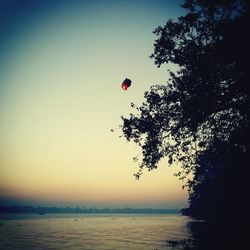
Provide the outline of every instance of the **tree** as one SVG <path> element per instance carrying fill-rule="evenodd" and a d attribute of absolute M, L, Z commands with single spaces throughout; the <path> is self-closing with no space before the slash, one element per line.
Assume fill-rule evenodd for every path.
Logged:
<path fill-rule="evenodd" d="M 178 18 L 177 21 L 168 20 L 165 26 L 156 28 L 154 32 L 157 37 L 154 46 L 154 52 L 151 56 L 158 67 L 165 63 L 173 63 L 179 66 L 177 72 L 170 72 L 170 78 L 166 84 L 153 86 L 145 94 L 145 100 L 141 106 L 137 107 L 132 104 L 136 111 L 127 118 L 123 117 L 123 134 L 128 141 L 132 140 L 141 147 L 143 158 L 135 175 L 138 179 L 142 173 L 143 169 L 151 170 L 156 168 L 160 160 L 167 156 L 170 166 L 174 161 L 182 163 L 182 171 L 175 174 L 181 179 L 185 179 L 189 173 L 194 173 L 194 178 L 186 181 L 190 194 L 198 190 L 199 179 L 208 169 L 208 165 L 204 164 L 204 158 L 213 154 L 218 156 L 222 148 L 228 152 L 238 150 L 245 156 L 250 155 L 249 148 L 250 133 L 249 128 L 250 101 L 249 92 L 249 73 L 250 39 L 246 34 L 250 21 L 249 2 L 245 0 L 185 0 L 182 6 L 187 10 L 187 14 Z M 241 170 L 247 172 L 247 165 Z"/>

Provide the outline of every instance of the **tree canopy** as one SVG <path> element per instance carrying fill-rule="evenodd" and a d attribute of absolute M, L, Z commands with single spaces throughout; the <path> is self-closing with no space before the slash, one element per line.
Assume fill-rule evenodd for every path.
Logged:
<path fill-rule="evenodd" d="M 149 91 L 145 92 L 145 100 L 140 107 L 131 104 L 135 111 L 128 117 L 122 117 L 123 121 L 122 129 L 125 137 L 128 141 L 134 141 L 142 148 L 142 160 L 139 165 L 139 171 L 135 175 L 138 179 L 142 173 L 143 169 L 151 170 L 156 168 L 162 158 L 167 157 L 169 166 L 178 161 L 182 166 L 182 171 L 176 174 L 180 179 L 184 179 L 189 173 L 197 171 L 200 159 L 209 152 L 218 150 L 215 145 L 221 145 L 225 148 L 234 147 L 249 155 L 249 140 L 250 136 L 249 127 L 250 101 L 249 92 L 249 70 L 250 40 L 247 32 L 249 23 L 249 2 L 245 0 L 185 0 L 182 7 L 186 9 L 186 14 L 179 17 L 176 21 L 168 20 L 164 27 L 157 27 L 154 32 L 157 38 L 154 44 L 154 51 L 151 57 L 159 68 L 164 63 L 173 63 L 179 66 L 177 72 L 169 71 L 170 77 L 165 84 L 152 86 Z M 187 181 L 187 186 L 192 189 L 197 178 Z"/>

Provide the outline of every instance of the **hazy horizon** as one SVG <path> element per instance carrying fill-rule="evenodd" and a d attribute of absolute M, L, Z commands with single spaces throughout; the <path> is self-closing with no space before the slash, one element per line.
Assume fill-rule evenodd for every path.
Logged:
<path fill-rule="evenodd" d="M 111 203 L 105 202 L 101 203 L 97 201 L 98 202 L 85 202 L 81 201 L 77 202 L 70 202 L 64 201 L 60 202 L 52 201 L 41 201 L 32 199 L 32 200 L 23 199 L 3 198 L 1 196 L 0 201 L 0 206 L 31 206 L 36 207 L 40 206 L 45 207 L 69 207 L 73 208 L 78 207 L 83 208 L 81 207 L 90 208 L 99 208 L 97 209 L 108 208 L 110 209 L 115 208 L 124 208 L 143 209 L 147 208 L 158 209 L 181 209 L 188 206 L 187 205 L 185 201 L 184 201 L 173 203 L 175 202 L 166 202 L 161 204 L 157 203 L 153 203 L 149 201 L 148 203 L 142 203 L 126 202 L 128 203 L 116 202 Z"/>

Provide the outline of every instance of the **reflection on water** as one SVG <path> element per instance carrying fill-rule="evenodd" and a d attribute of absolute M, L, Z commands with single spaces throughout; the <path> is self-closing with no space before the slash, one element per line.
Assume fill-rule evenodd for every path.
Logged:
<path fill-rule="evenodd" d="M 246 233 L 246 227 L 243 227 L 243 224 L 241 220 L 236 218 L 232 218 L 232 220 L 223 221 L 219 221 L 208 222 L 196 220 L 191 220 L 187 221 L 187 228 L 189 231 L 189 238 L 185 238 L 177 240 L 167 240 L 167 245 L 173 249 L 194 250 L 224 250 L 235 249 L 233 250 L 249 249 L 249 242 L 247 242 L 247 238 L 245 235 L 244 230 Z"/>
<path fill-rule="evenodd" d="M 0 215 L 0 249 L 93 249 L 97 250 L 106 249 L 174 249 L 168 242 L 179 242 L 184 239 L 192 241 L 193 238 L 188 227 L 189 218 L 181 215 L 97 215 L 75 214 L 34 215 L 30 214 L 26 215 L 15 214 L 17 215 Z M 175 249 L 185 249 L 186 246 L 176 245 Z"/>
<path fill-rule="evenodd" d="M 170 250 L 177 249 L 182 250 L 199 249 L 203 250 L 244 249 L 250 249 L 243 246 L 247 238 L 244 238 L 242 233 L 243 227 L 237 226 L 231 221 L 223 225 L 195 220 L 185 216 L 177 215 L 154 215 L 96 214 L 48 214 L 43 215 L 33 214 L 0 214 L 0 249 L 8 250 L 17 249 L 85 249 L 92 250 L 117 249 L 136 250 L 141 249 L 162 250 L 160 249 Z"/>

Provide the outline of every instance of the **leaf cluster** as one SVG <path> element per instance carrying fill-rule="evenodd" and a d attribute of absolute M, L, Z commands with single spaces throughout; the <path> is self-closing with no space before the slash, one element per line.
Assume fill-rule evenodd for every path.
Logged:
<path fill-rule="evenodd" d="M 164 27 L 157 27 L 154 32 L 157 37 L 154 44 L 154 53 L 150 56 L 158 67 L 165 63 L 173 63 L 179 66 L 179 71 L 170 73 L 170 79 L 166 84 L 153 86 L 144 94 L 145 100 L 140 107 L 132 105 L 136 111 L 127 118 L 123 117 L 123 134 L 128 141 L 132 140 L 141 147 L 143 157 L 136 177 L 139 178 L 144 168 L 151 170 L 156 168 L 162 158 L 167 157 L 169 166 L 175 161 L 180 162 L 183 170 L 176 174 L 182 180 L 197 167 L 197 158 L 213 147 L 218 140 L 225 145 L 231 144 L 245 151 L 249 150 L 249 116 L 250 112 L 249 83 L 249 59 L 250 51 L 249 47 L 250 41 L 246 34 L 249 22 L 249 1 L 227 0 L 185 0 L 182 6 L 188 11 L 186 15 L 179 17 L 177 21 L 168 20 Z"/>

